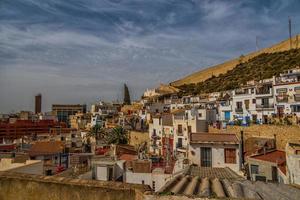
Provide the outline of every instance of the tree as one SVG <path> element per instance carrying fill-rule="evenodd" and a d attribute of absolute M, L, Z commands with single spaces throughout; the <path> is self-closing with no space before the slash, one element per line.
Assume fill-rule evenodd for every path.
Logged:
<path fill-rule="evenodd" d="M 106 135 L 106 142 L 109 144 L 127 144 L 129 140 L 128 132 L 123 127 L 119 126 L 114 128 L 107 134 Z"/>
<path fill-rule="evenodd" d="M 130 105 L 131 103 L 130 97 L 129 90 L 126 84 L 124 84 L 124 105 Z"/>
<path fill-rule="evenodd" d="M 103 128 L 98 124 L 96 124 L 96 125 L 92 127 L 89 133 L 89 135 L 90 135 L 96 138 L 96 140 L 98 140 L 104 137 L 105 132 L 104 128 Z"/>

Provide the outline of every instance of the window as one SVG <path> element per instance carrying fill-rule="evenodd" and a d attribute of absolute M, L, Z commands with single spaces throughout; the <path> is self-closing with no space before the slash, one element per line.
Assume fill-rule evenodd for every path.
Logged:
<path fill-rule="evenodd" d="M 229 149 L 228 148 L 224 149 L 225 164 L 226 163 L 230 163 L 235 164 L 236 162 L 236 149 Z"/>
<path fill-rule="evenodd" d="M 257 165 L 252 165 L 252 163 L 250 167 L 251 173 L 252 174 L 259 174 L 259 166 Z"/>
<path fill-rule="evenodd" d="M 191 133 L 192 131 L 192 130 L 191 126 L 188 126 L 188 133 Z"/>
<path fill-rule="evenodd" d="M 142 185 L 146 184 L 145 183 L 143 179 L 142 181 Z"/>
<path fill-rule="evenodd" d="M 236 106 L 238 109 L 242 109 L 242 102 L 236 102 Z"/>
<path fill-rule="evenodd" d="M 198 115 L 200 119 L 202 117 L 202 113 L 200 113 Z"/>
<path fill-rule="evenodd" d="M 267 106 L 269 105 L 269 98 L 262 98 L 262 105 Z"/>
<path fill-rule="evenodd" d="M 291 105 L 291 108 L 292 112 L 300 112 L 300 105 Z"/>
<path fill-rule="evenodd" d="M 178 138 L 177 147 L 180 148 L 182 147 L 182 138 Z"/>
<path fill-rule="evenodd" d="M 212 152 L 211 148 L 207 147 L 202 147 L 200 148 L 201 152 L 201 167 L 212 167 Z"/>
<path fill-rule="evenodd" d="M 245 103 L 245 107 L 248 111 L 249 107 L 249 102 L 250 104 L 249 100 L 245 100 L 244 103 Z"/>
<path fill-rule="evenodd" d="M 182 129 L 182 125 L 178 125 L 178 133 L 182 133 L 183 132 Z"/>
<path fill-rule="evenodd" d="M 256 99 L 252 99 L 252 103 L 255 104 L 256 104 Z"/>
<path fill-rule="evenodd" d="M 295 87 L 294 90 L 296 94 L 300 94 L 300 87 Z"/>
<path fill-rule="evenodd" d="M 281 95 L 285 95 L 287 92 L 287 88 L 281 88 L 276 90 L 277 94 Z"/>

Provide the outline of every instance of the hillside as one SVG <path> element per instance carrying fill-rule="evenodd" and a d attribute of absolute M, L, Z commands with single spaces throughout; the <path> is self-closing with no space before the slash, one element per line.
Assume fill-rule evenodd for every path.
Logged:
<path fill-rule="evenodd" d="M 209 67 L 198 72 L 194 73 L 174 82 L 170 83 L 173 86 L 179 86 L 185 84 L 197 83 L 203 81 L 204 81 L 212 76 L 212 75 L 217 76 L 220 74 L 223 74 L 232 69 L 241 62 L 241 58 L 236 58 L 231 60 L 230 60 L 221 64 L 219 64 L 215 66 Z M 242 59 L 244 62 L 261 54 L 266 53 L 271 53 L 283 51 L 286 51 L 290 49 L 290 44 L 289 40 L 286 40 L 281 42 L 270 47 L 266 48 L 260 50 L 243 56 Z M 292 37 L 292 43 L 293 47 L 297 48 L 300 47 L 300 35 Z M 299 39 L 296 38 L 298 37 Z"/>
<path fill-rule="evenodd" d="M 183 90 L 183 94 L 192 94 L 207 93 L 221 91 L 231 90 L 237 88 L 242 85 L 251 80 L 258 80 L 263 79 L 270 78 L 274 75 L 278 75 L 287 69 L 291 69 L 300 66 L 300 49 L 291 49 L 293 50 L 271 53 L 264 53 L 260 55 L 250 59 L 246 62 L 241 62 L 234 68 L 230 70 L 225 73 L 218 76 L 212 76 L 206 80 L 202 82 L 195 84 L 186 84 L 178 87 Z"/>

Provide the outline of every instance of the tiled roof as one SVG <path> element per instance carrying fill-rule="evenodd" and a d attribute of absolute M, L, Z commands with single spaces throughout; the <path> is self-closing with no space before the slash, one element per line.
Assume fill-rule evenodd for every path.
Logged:
<path fill-rule="evenodd" d="M 123 155 L 119 156 L 119 159 L 122 160 L 131 161 L 139 159 L 138 158 L 138 156 L 137 155 L 127 154 L 121 154 Z"/>
<path fill-rule="evenodd" d="M 270 199 L 274 200 L 285 199 L 296 200 L 300 199 L 300 190 L 287 185 L 282 184 L 266 183 L 258 181 L 256 182 L 252 182 L 244 179 L 240 177 L 236 174 L 236 178 L 232 177 L 229 179 L 221 175 L 217 175 L 209 177 L 201 176 L 202 172 L 200 172 L 200 176 L 192 174 L 188 172 L 186 173 L 177 175 L 166 183 L 160 190 L 159 188 L 158 194 L 181 195 L 192 197 L 200 197 L 230 199 L 256 199 L 260 200 L 265 199 Z M 219 168 L 217 169 L 211 168 L 211 172 L 223 171 L 227 169 L 224 168 Z M 200 171 L 204 168 L 197 167 L 193 167 L 195 171 Z"/>
<path fill-rule="evenodd" d="M 190 138 L 190 143 L 221 143 L 234 144 L 238 144 L 239 142 L 239 140 L 235 134 L 213 133 L 191 133 Z"/>
<path fill-rule="evenodd" d="M 265 154 L 250 156 L 251 159 L 255 159 L 259 160 L 266 161 L 279 164 L 285 163 L 286 159 L 286 156 L 284 151 L 274 150 L 276 151 L 266 152 Z"/>
<path fill-rule="evenodd" d="M 49 155 L 53 154 L 62 153 L 64 148 L 64 144 L 60 141 L 41 141 L 39 142 L 35 142 L 37 143 L 33 144 L 28 153 L 29 153 L 30 156 L 45 155 Z"/>

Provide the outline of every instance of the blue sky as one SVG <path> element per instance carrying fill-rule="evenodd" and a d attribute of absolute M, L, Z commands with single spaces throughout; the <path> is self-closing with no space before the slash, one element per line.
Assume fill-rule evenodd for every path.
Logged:
<path fill-rule="evenodd" d="M 300 1 L 294 0 L 256 0 L 242 1 L 174 0 L 0 0 L 0 112 L 8 112 L 22 110 L 33 110 L 35 93 L 43 93 L 43 111 L 50 110 L 52 103 L 92 103 L 98 99 L 109 100 L 122 100 L 123 83 L 127 83 L 133 99 L 138 99 L 146 88 L 151 88 L 163 83 L 167 83 L 204 68 L 255 50 L 255 39 L 257 35 L 260 49 L 288 38 L 288 15 L 293 19 L 293 34 L 300 33 Z"/>

